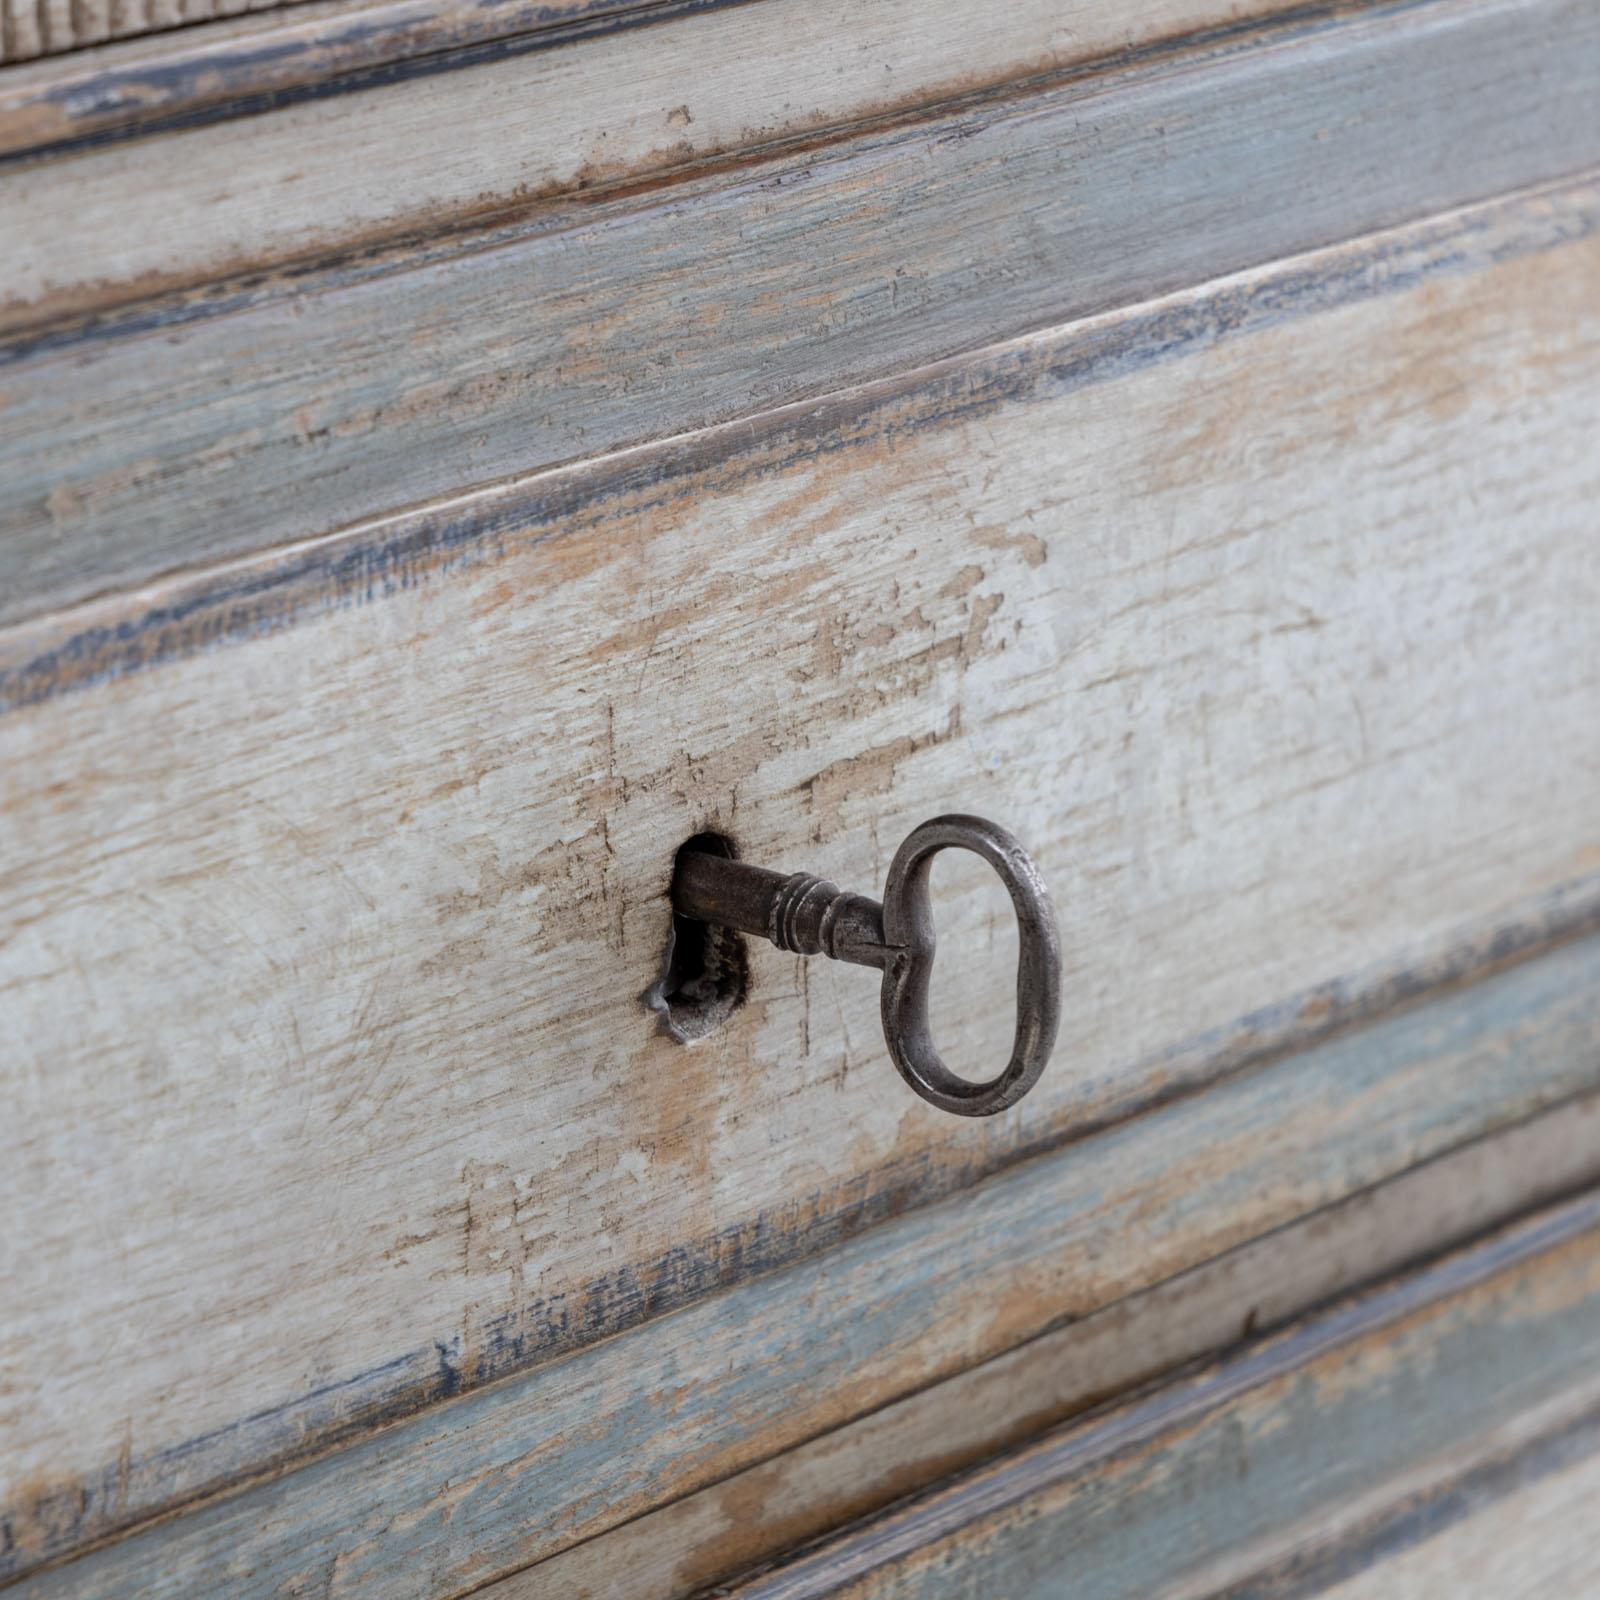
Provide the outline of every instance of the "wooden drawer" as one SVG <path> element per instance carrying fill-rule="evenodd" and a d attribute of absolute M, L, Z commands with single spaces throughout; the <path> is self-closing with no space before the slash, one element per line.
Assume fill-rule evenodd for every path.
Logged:
<path fill-rule="evenodd" d="M 732 122 L 677 164 L 641 143 L 597 198 L 560 166 L 537 201 L 456 196 L 433 232 L 362 182 L 356 220 L 329 200 L 361 141 L 306 148 L 306 209 L 261 213 L 247 272 L 202 237 L 227 163 L 288 161 L 327 102 L 366 127 L 404 123 L 415 85 L 295 93 L 258 117 L 196 99 L 216 127 L 91 126 L 0 171 L 35 232 L 15 266 L 0 496 L 0 967 L 7 1304 L 0 1320 L 0 1577 L 28 1595 L 598 1593 L 680 1595 L 774 1559 L 751 1593 L 924 1583 L 928 1525 L 869 1580 L 840 1524 L 919 1493 L 937 1518 L 986 1454 L 1031 1450 L 1093 1403 L 1206 1358 L 1231 1386 L 1264 1328 L 1460 1245 L 1491 1276 L 1542 1271 L 1552 1243 L 1470 1243 L 1528 1207 L 1560 1204 L 1560 1250 L 1586 1251 L 1600 1035 L 1599 638 L 1600 190 L 1588 172 L 1600 38 L 1586 9 L 1549 3 L 1542 31 L 1501 6 L 1437 3 L 1215 35 L 1201 9 L 1152 5 L 1138 53 L 1108 65 L 1091 37 L 1050 75 L 1021 71 L 1057 24 L 1025 7 L 990 47 L 981 95 L 933 73 L 975 29 L 944 6 L 899 8 L 905 100 L 874 110 L 854 77 L 751 153 Z M 643 1003 L 664 968 L 675 852 L 709 830 L 756 863 L 815 870 L 873 894 L 910 826 L 953 808 L 996 816 L 1028 842 L 1057 898 L 1067 1006 L 1055 1062 L 1023 1104 L 982 1123 L 941 1116 L 894 1075 L 869 975 L 753 945 L 741 1004 L 687 1047 Z M 937 1037 L 952 1060 L 1001 1063 L 1015 945 L 1003 894 L 982 868 L 941 863 Z M 765 93 L 748 54 L 765 1 L 649 32 L 681 77 L 710 37 L 712 83 Z M 567 140 L 626 31 L 539 55 Z M 420 150 L 472 97 L 516 81 L 513 56 L 451 68 L 411 134 Z M 67 194 L 117 196 L 130 257 L 91 272 Z M 176 192 L 199 204 L 193 255 L 143 225 Z M 1577 1392 L 1553 1353 L 1548 1378 L 1484 1430 Z M 789 68 L 820 84 L 834 34 L 789 38 Z M 1430 1308 L 1461 1288 L 1437 1261 L 1394 1293 Z M 1247 175 L 1239 128 L 1276 122 L 1286 143 Z M 1336 1363 L 1392 1346 L 1393 1319 L 1340 1335 Z M 987 1545 L 950 1567 L 951 1592 L 983 1592 Z M 419 164 L 419 185 L 459 182 L 460 143 Z M 1340 1499 L 1263 1510 L 1262 1541 Z M 1454 92 L 1469 67 L 1505 90 L 1491 108 Z M 1502 118 L 1492 157 L 1461 142 L 1479 115 Z M 1106 1558 L 1103 1593 L 1156 1592 Z M 967 208 L 1003 172 L 1011 209 Z M 783 1556 L 823 1536 L 827 1567 Z M 1190 225 L 1151 233 L 1156 199 Z M 992 264 L 972 232 L 1001 220 Z"/>
<path fill-rule="evenodd" d="M 1161 1389 L 1102 1410 L 729 1591 L 745 1600 L 833 1596 L 1057 1595 L 1069 1586 L 1087 1595 L 1239 1596 L 1262 1594 L 1397 1597 L 1444 1592 L 1481 1594 L 1578 1593 L 1593 1567 L 1592 1511 L 1600 1418 L 1592 1356 L 1597 1329 L 1596 1206 L 1591 1198 L 1548 1213 L 1400 1282 L 1342 1302 Z M 515 1583 L 498 1589 L 496 1600 L 541 1592 Z"/>

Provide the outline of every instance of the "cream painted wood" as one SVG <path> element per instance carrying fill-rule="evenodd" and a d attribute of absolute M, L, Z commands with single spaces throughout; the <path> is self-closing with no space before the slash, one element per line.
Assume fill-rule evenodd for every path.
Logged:
<path fill-rule="evenodd" d="M 26 1401 L 8 1425 L 8 1502 L 205 1435 L 425 1359 L 463 1388 L 671 1300 L 689 1240 L 721 1269 L 773 1229 L 797 1235 L 971 1176 L 1246 1060 L 1275 1004 L 1314 1026 L 1364 982 L 1386 994 L 1599 867 L 1592 801 L 1600 778 L 1596 412 L 1600 243 L 1542 198 L 1202 291 L 1137 316 L 1041 335 L 858 397 L 521 484 L 316 547 L 109 600 L 0 639 L 20 699 L 0 723 L 0 785 L 12 867 L 0 890 L 5 1041 L 6 1383 Z M 881 1056 L 872 983 L 758 952 L 750 1005 L 699 1050 L 655 1037 L 637 999 L 659 963 L 672 850 L 708 825 L 775 866 L 822 859 L 841 880 L 874 885 L 907 825 L 953 803 L 1002 816 L 1033 846 L 1061 900 L 1069 998 L 1059 1060 L 1024 1106 L 984 1127 L 944 1119 L 908 1094 Z M 150 663 L 94 681 L 128 640 Z M 452 517 L 479 518 L 475 536 L 427 540 Z M 232 597 L 208 613 L 200 587 L 226 578 Z"/>

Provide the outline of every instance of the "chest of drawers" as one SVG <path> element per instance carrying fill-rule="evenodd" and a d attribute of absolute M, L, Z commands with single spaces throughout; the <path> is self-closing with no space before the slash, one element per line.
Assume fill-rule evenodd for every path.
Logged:
<path fill-rule="evenodd" d="M 1600 1144 L 1600 12 L 1569 0 L 1284 9 L 1267 0 L 965 6 L 942 0 L 460 6 L 449 0 L 313 0 L 239 15 L 8 8 L 0 80 L 0 1199 L 0 1584 L 18 1595 L 554 1596 L 1579 1594 L 1594 1586 Z M 982 1120 L 943 1115 L 895 1076 L 869 976 L 753 941 L 694 993 L 688 1044 L 646 1002 L 670 967 L 674 862 L 692 838 L 874 893 L 912 825 L 951 810 L 996 817 L 1025 841 L 1056 901 L 1063 1006 L 1053 1061 L 1026 1099 Z M 1016 934 L 1006 894 L 977 858 L 938 858 L 933 1027 L 946 1058 L 983 1077 L 1009 1048 Z"/>

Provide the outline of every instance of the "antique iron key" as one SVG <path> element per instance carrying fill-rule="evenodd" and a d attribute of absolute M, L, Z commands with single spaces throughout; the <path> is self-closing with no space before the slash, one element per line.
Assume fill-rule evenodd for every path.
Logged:
<path fill-rule="evenodd" d="M 1053 907 L 1040 874 L 1020 844 L 1006 829 L 977 816 L 950 814 L 921 823 L 903 840 L 890 866 L 881 903 L 804 872 L 787 874 L 689 848 L 680 853 L 672 887 L 672 905 L 679 916 L 765 938 L 784 951 L 828 957 L 882 970 L 881 1011 L 886 1043 L 899 1072 L 917 1093 L 940 1109 L 966 1116 L 991 1115 L 1017 1103 L 1038 1080 L 1054 1045 L 1060 1014 L 1060 954 Z M 962 1078 L 947 1068 L 932 1040 L 927 1006 L 936 944 L 928 881 L 934 855 L 947 847 L 971 850 L 990 862 L 1009 892 L 1020 930 L 1016 1022 L 1011 1060 L 997 1076 L 981 1083 Z"/>

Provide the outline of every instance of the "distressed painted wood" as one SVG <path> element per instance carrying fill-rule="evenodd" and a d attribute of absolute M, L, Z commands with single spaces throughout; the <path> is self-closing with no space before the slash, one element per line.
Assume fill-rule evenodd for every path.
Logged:
<path fill-rule="evenodd" d="M 7 347 L 5 430 L 0 446 L 0 617 L 15 617 L 168 569 L 315 534 L 431 496 L 872 379 L 1030 327 L 1092 313 L 1600 161 L 1600 9 L 1572 0 L 1508 4 L 1438 0 L 1333 25 L 1285 47 L 1248 50 L 1196 67 L 1155 64 L 982 105 L 769 162 L 543 213 L 533 221 L 402 252 L 151 303 Z M 70 216 L 51 163 L 46 188 L 27 199 L 28 171 L 12 174 L 6 204 L 24 246 L 8 256 L 14 293 L 66 271 L 113 278 L 166 269 L 125 252 L 176 247 L 188 264 L 205 255 L 204 227 L 234 231 L 229 206 L 197 206 L 181 234 L 164 223 L 176 201 L 168 185 L 118 178 L 117 263 L 90 242 L 50 244 Z M 251 216 L 296 218 L 229 174 Z M 106 154 L 113 163 L 168 146 L 164 139 Z M 484 161 L 472 129 L 472 183 Z"/>
<path fill-rule="evenodd" d="M 1587 1449 L 1600 1448 L 1600 1380 L 1592 1356 L 1600 1331 L 1600 1200 L 1590 1195 L 1396 1284 L 1315 1317 L 1195 1376 L 1063 1429 L 728 1592 L 742 1600 L 802 1600 L 807 1597 L 1059 1596 L 1066 1585 L 1085 1600 L 1151 1595 L 1277 1594 L 1285 1591 L 1273 1578 L 1216 1589 L 1206 1569 L 1254 1546 L 1286 1542 L 1290 1528 L 1318 1534 L 1351 1505 L 1372 1506 L 1430 1474 L 1435 1497 L 1536 1419 L 1547 1427 L 1581 1430 Z"/>
<path fill-rule="evenodd" d="M 1168 1600 L 1288 1600 L 1292 1596 L 1323 1595 L 1327 1589 L 1495 1506 L 1502 1498 L 1600 1452 L 1600 1391 L 1581 1383 L 1575 1390 L 1560 1393 L 1390 1478 L 1376 1474 L 1352 1497 L 1320 1508 L 1306 1520 L 1266 1531 L 1261 1537 L 1206 1563 L 1165 1593 Z"/>
<path fill-rule="evenodd" d="M 1080 0 L 1049 7 L 1027 0 L 1000 8 L 976 8 L 943 0 L 815 0 L 803 7 L 781 0 L 736 7 L 741 16 L 711 18 L 728 0 L 673 0 L 644 7 L 605 0 L 558 4 L 514 0 L 299 0 L 290 8 L 152 38 L 111 53 L 43 60 L 0 77 L 0 156 L 66 148 L 93 138 L 190 126 L 300 99 L 404 84 L 404 114 L 393 95 L 377 96 L 385 120 L 368 137 L 409 139 L 408 156 L 433 164 L 439 152 L 416 139 L 420 125 L 460 132 L 438 107 L 483 117 L 517 141 L 520 158 L 535 172 L 556 147 L 546 124 L 576 73 L 588 72 L 584 91 L 617 117 L 609 127 L 596 117 L 586 129 L 610 176 L 721 149 L 742 138 L 774 139 L 1156 44 L 1183 35 L 1237 28 L 1278 11 L 1316 12 L 1273 0 L 1143 0 L 1108 11 Z M 680 99 L 641 110 L 668 64 L 680 77 Z M 738 95 L 777 66 L 776 88 L 760 105 Z M 251 125 L 282 148 L 290 120 L 255 117 Z M 526 58 L 552 50 L 578 57 L 562 70 Z M 817 40 L 832 29 L 831 73 L 821 72 Z M 636 98 L 616 101 L 618 73 L 635 75 Z M 740 79 L 732 49 L 761 55 Z M 645 28 L 645 50 L 612 36 Z M 665 121 L 690 95 L 693 120 Z M 499 154 L 491 138 L 476 153 L 489 162 Z M 516 106 L 525 95 L 539 104 L 537 118 Z M 469 82 L 434 81 L 461 68 Z M 363 125 L 347 117 L 338 127 L 348 136 Z M 300 148 L 302 161 L 319 156 L 314 142 Z M 313 142 L 327 127 L 323 122 L 305 131 Z M 542 186 L 525 174 L 519 182 L 530 191 Z M 862 75 L 869 56 L 877 72 Z"/>
<path fill-rule="evenodd" d="M 895 386 L 559 474 L 9 633 L 0 755 L 10 870 L 0 889 L 3 959 L 9 1391 L 27 1402 L 8 1430 L 13 1562 L 23 1564 L 165 1505 L 643 1321 L 1047 1148 L 1523 949 L 1593 926 L 1600 669 L 1593 635 L 1597 241 L 1586 193 L 1533 198 L 1009 348 Z M 821 846 L 838 878 L 873 885 L 906 825 L 956 802 L 1005 817 L 1034 847 L 1063 905 L 1069 1000 L 1060 1061 L 1022 1108 L 979 1128 L 944 1119 L 907 1094 L 880 1054 L 874 985 L 758 952 L 751 1003 L 701 1050 L 653 1037 L 636 1000 L 659 963 L 672 850 L 709 825 L 776 865 Z M 1305 1152 L 1344 1125 L 1358 1138 L 1366 1183 L 1595 1083 L 1587 977 L 1553 1000 L 1571 1044 L 1457 1057 L 1459 1097 L 1433 1054 L 1365 1104 L 1328 1085 L 1290 1137 L 1286 1093 L 1124 1171 L 1181 1207 L 1162 1249 L 1094 1264 L 1123 1212 L 1101 1216 L 1084 1248 L 1083 1310 L 1134 1287 L 1119 1272 L 1172 1273 L 1334 1196 L 1307 1184 Z M 1198 1214 L 1187 1210 L 1217 1163 L 1245 1186 Z M 983 915 L 961 900 L 949 926 L 983 939 Z M 194 1319 L 195 1262 L 206 1263 L 207 1315 Z M 1291 1165 L 1275 1187 L 1250 1156 Z"/>
<path fill-rule="evenodd" d="M 1600 1100 L 1590 1098 L 1431 1162 L 1013 1350 L 582 1543 L 482 1591 L 482 1600 L 539 1600 L 552 1594 L 598 1600 L 679 1600 L 1002 1452 L 1102 1400 L 1284 1324 L 1313 1305 L 1470 1239 L 1520 1210 L 1561 1197 L 1600 1178 Z"/>
<path fill-rule="evenodd" d="M 1600 1542 L 1594 1535 L 1596 1512 L 1600 1505 L 1600 1450 L 1590 1450 L 1558 1466 L 1432 1537 L 1323 1591 L 1329 1600 L 1410 1600 L 1420 1596 L 1449 1595 L 1455 1600 L 1567 1600 L 1600 1593 Z"/>
<path fill-rule="evenodd" d="M 251 1597 L 310 1590 L 336 1597 L 454 1595 L 726 1479 L 771 1457 L 1127 1295 L 1416 1163 L 1563 1081 L 1594 1080 L 1596 939 L 1590 939 L 1454 994 L 1035 1162 L 1022 1163 L 962 1194 L 917 1210 L 784 1271 L 747 1280 L 686 1310 L 364 1438 L 333 1454 L 21 1584 L 27 1600 L 214 1593 Z M 1548 1175 L 1520 1169 L 1507 1187 L 1464 1204 L 1460 1221 L 1585 1176 L 1593 1160 L 1551 1132 L 1527 1130 L 1553 1162 Z M 1302 1280 L 1359 1281 L 1378 1261 L 1338 1264 L 1332 1251 Z M 1068 1412 L 1083 1402 L 1069 1370 L 1054 1402 Z M 936 1455 L 902 1467 L 937 1476 Z M 1269 1323 L 1276 1303 L 1266 1291 L 1255 1304 Z M 1593 1121 L 1587 1104 L 1568 1107 L 1575 1124 Z M 909 1420 L 887 1417 L 880 1444 Z M 1242 1330 L 1252 1306 L 1239 1304 L 1232 1326 Z M 946 1448 L 959 1455 L 959 1412 Z M 1387 1248 L 1403 1253 L 1408 1235 L 1400 1229 Z M 566 1566 L 551 1564 L 556 1593 Z"/>
<path fill-rule="evenodd" d="M 0 80 L 0 155 L 61 148 L 75 141 L 194 121 L 206 113 L 246 114 L 246 103 L 317 92 L 332 82 L 387 68 L 394 73 L 416 57 L 436 56 L 454 65 L 474 47 L 540 48 L 645 9 L 635 0 L 285 0 L 273 6 L 233 5 L 202 28 L 144 29 L 122 36 L 117 50 L 16 59 Z M 657 5 L 649 9 L 673 12 L 687 7 Z M 122 14 L 131 21 L 139 10 L 129 5 Z"/>
<path fill-rule="evenodd" d="M 258 279 L 272 264 L 437 235 L 468 223 L 521 214 L 576 190 L 586 200 L 724 156 L 747 168 L 754 149 L 802 143 L 811 156 L 854 128 L 928 116 L 932 107 L 972 112 L 975 98 L 1015 79 L 1034 89 L 1124 42 L 1187 60 L 1162 31 L 1205 22 L 1204 0 L 1161 0 L 1137 32 L 1085 4 L 1066 11 L 1028 0 L 994 18 L 938 0 L 896 0 L 866 9 L 856 0 L 768 0 L 661 13 L 672 25 L 639 28 L 637 15 L 618 18 L 598 37 L 593 27 L 532 35 L 540 50 L 413 82 L 328 94 L 225 125 L 183 122 L 152 141 L 93 141 L 75 157 L 0 169 L 0 190 L 17 229 L 0 284 L 14 326 L 84 309 L 99 312 L 152 292 L 242 271 Z M 1224 57 L 1242 47 L 1238 28 L 1205 34 L 1200 53 Z M 189 219 L 181 233 L 156 228 L 155 190 Z M 1296 12 L 1272 37 L 1319 31 Z"/>
<path fill-rule="evenodd" d="M 258 274 L 278 262 L 432 234 L 579 191 L 631 186 L 666 171 L 763 145 L 966 97 L 1007 80 L 1056 71 L 1121 42 L 1131 25 L 1082 0 L 1070 9 L 1030 0 L 991 14 L 942 0 L 766 0 L 692 10 L 648 29 L 626 14 L 598 37 L 589 27 L 566 45 L 363 92 L 326 95 L 262 116 L 176 129 L 153 141 L 94 146 L 71 158 L 0 172 L 0 195 L 17 231 L 0 273 L 0 303 L 12 303 L 12 324 L 241 271 Z M 1145 21 L 1152 31 L 1203 15 L 1217 0 L 1164 0 Z M 158 228 L 158 197 L 188 219 L 182 231 Z"/>

